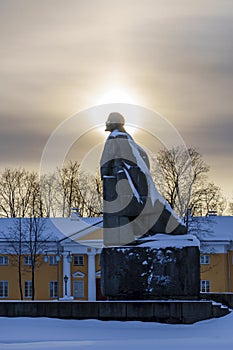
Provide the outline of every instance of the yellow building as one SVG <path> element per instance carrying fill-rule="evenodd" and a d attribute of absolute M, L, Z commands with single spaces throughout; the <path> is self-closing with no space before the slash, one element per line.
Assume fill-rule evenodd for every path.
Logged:
<path fill-rule="evenodd" d="M 81 218 L 74 214 L 69 218 L 44 218 L 38 219 L 0 218 L 0 300 L 17 300 L 22 298 L 27 301 L 33 298 L 33 277 L 32 270 L 34 269 L 35 300 L 73 299 L 78 300 L 98 300 L 103 299 L 100 290 L 100 272 L 99 258 L 102 247 L 102 218 Z M 201 268 L 201 284 L 200 288 L 202 292 L 233 292 L 233 217 L 212 216 L 204 218 L 198 217 L 192 218 L 190 226 L 190 233 L 194 234 L 199 238 L 201 254 L 200 260 Z"/>
<path fill-rule="evenodd" d="M 201 257 L 200 255 L 201 273 L 201 284 L 200 288 L 202 292 L 233 292 L 233 216 L 210 216 L 208 217 L 196 217 L 191 219 L 191 233 L 196 234 L 200 241 L 200 249 Z"/>
<path fill-rule="evenodd" d="M 70 218 L 43 218 L 37 219 L 21 218 L 23 219 L 15 218 L 0 219 L 0 300 L 32 299 L 34 289 L 35 292 L 34 299 L 39 300 L 56 299 L 61 298 L 83 300 L 91 300 L 102 299 L 99 280 L 100 276 L 99 255 L 101 251 L 102 243 L 102 227 L 101 229 L 102 218 L 95 218 L 82 219 L 75 214 Z M 34 279 L 32 272 L 34 269 Z"/>

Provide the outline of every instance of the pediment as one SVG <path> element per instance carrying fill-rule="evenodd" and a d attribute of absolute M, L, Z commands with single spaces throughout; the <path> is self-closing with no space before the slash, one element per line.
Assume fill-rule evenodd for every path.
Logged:
<path fill-rule="evenodd" d="M 74 278 L 84 278 L 86 276 L 85 273 L 81 272 L 82 271 L 77 271 L 73 273 L 72 276 Z"/>
<path fill-rule="evenodd" d="M 101 277 L 101 270 L 97 271 L 95 276 L 97 277 Z"/>

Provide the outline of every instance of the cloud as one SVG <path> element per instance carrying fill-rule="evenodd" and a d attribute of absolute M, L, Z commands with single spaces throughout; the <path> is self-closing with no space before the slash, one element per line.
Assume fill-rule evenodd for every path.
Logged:
<path fill-rule="evenodd" d="M 201 152 L 211 157 L 216 156 L 216 164 L 221 164 L 225 154 L 229 155 L 233 145 L 232 135 L 233 87 L 233 2 L 226 0 L 189 1 L 185 0 L 144 0 L 113 1 L 105 0 L 91 1 L 63 0 L 9 0 L 0 2 L 0 73 L 1 163 L 35 163 L 43 146 L 53 129 L 64 119 L 78 111 L 93 104 L 97 95 L 112 83 L 119 82 L 125 84 L 139 95 L 144 105 L 163 114 L 178 128 L 184 138 L 196 145 L 201 145 Z"/>
<path fill-rule="evenodd" d="M 233 150 L 233 142 L 232 138 L 233 132 L 233 118 L 229 119 L 228 116 L 224 117 L 223 115 L 216 115 L 212 122 L 206 121 L 201 122 L 197 131 L 199 135 L 199 141 L 203 144 L 205 151 L 205 155 L 213 155 L 217 157 L 225 156 L 227 157 L 231 156 L 233 162 L 232 148 Z"/>

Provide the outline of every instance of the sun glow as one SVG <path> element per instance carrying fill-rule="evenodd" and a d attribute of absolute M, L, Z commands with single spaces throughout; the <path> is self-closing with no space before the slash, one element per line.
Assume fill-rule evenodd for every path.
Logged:
<path fill-rule="evenodd" d="M 137 98 L 131 93 L 124 88 L 122 87 L 116 87 L 112 88 L 99 97 L 97 103 L 98 101 L 98 104 L 120 103 L 126 103 L 133 104 L 137 103 Z"/>
<path fill-rule="evenodd" d="M 126 131 L 131 135 L 135 135 L 135 133 L 136 133 L 138 129 L 136 127 L 126 123 L 125 126 Z M 105 131 L 105 127 L 104 125 L 100 127 L 98 127 L 98 132 L 102 135 L 103 139 L 104 142 L 105 140 L 105 139 L 108 135 L 109 133 Z"/>

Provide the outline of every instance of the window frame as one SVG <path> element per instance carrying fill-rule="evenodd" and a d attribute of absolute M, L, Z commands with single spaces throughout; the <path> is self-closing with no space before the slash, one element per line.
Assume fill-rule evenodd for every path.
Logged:
<path fill-rule="evenodd" d="M 58 298 L 58 281 L 50 281 L 49 284 L 49 296 L 51 299 Z"/>
<path fill-rule="evenodd" d="M 54 266 L 58 265 L 58 261 L 56 259 L 56 255 L 49 255 L 48 260 L 49 258 L 49 264 L 50 266 Z"/>
<path fill-rule="evenodd" d="M 31 280 L 27 280 L 25 281 L 24 282 L 24 297 L 27 298 L 32 298 L 32 282 Z"/>
<path fill-rule="evenodd" d="M 210 255 L 206 254 L 202 255 L 200 257 L 200 264 L 203 265 L 209 265 L 210 263 Z"/>
<path fill-rule="evenodd" d="M 79 279 L 81 280 L 73 281 L 73 294 L 74 298 L 83 299 L 85 298 L 85 281 L 83 279 Z M 81 285 L 81 289 L 80 287 Z M 77 290 L 77 294 L 76 292 Z"/>
<path fill-rule="evenodd" d="M 9 264 L 9 257 L 6 255 L 0 255 L 0 266 L 8 266 Z"/>
<path fill-rule="evenodd" d="M 30 255 L 25 255 L 24 258 L 24 266 L 32 266 L 32 260 Z"/>
<path fill-rule="evenodd" d="M 9 296 L 9 284 L 8 280 L 0 280 L 0 297 L 1 299 L 6 298 L 10 297 Z M 1 292 L 2 290 L 2 294 L 1 296 Z"/>
<path fill-rule="evenodd" d="M 210 284 L 211 286 L 210 280 L 201 280 L 200 283 L 200 290 L 202 293 L 206 293 L 210 292 Z"/>
<path fill-rule="evenodd" d="M 85 259 L 83 254 L 77 254 L 73 255 L 73 265 L 76 266 L 84 266 L 85 264 Z"/>

